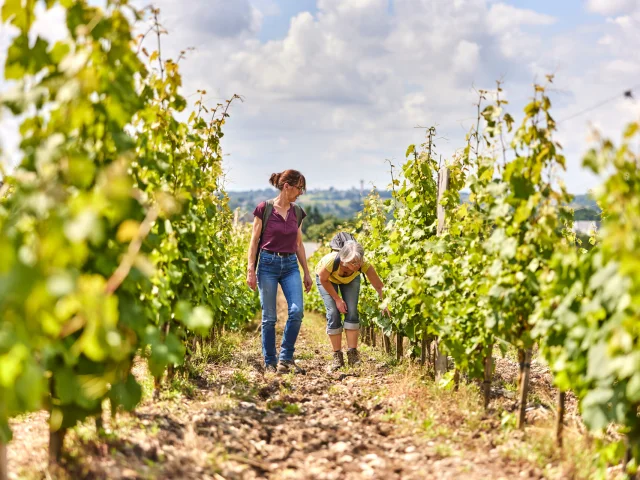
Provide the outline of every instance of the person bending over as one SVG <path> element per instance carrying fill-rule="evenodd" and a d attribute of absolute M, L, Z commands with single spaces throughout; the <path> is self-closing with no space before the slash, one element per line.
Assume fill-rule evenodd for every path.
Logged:
<path fill-rule="evenodd" d="M 378 294 L 381 301 L 383 300 L 383 283 L 376 272 L 374 267 L 365 260 L 363 247 L 355 241 L 349 241 L 337 252 L 329 253 L 320 260 L 316 268 L 316 282 L 326 309 L 327 327 L 326 331 L 333 349 L 333 360 L 329 370 L 335 371 L 345 365 L 342 349 L 342 331 L 346 330 L 347 346 L 347 357 L 350 367 L 361 363 L 357 347 L 359 328 L 358 301 L 360 290 L 360 273 L 364 274 Z M 389 315 L 389 311 L 385 308 L 383 313 Z"/>

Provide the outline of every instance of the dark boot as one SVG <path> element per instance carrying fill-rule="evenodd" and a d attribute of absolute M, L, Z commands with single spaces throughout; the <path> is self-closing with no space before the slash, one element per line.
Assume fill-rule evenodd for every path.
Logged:
<path fill-rule="evenodd" d="M 349 348 L 347 352 L 347 357 L 349 366 L 356 366 L 362 363 L 357 349 L 355 348 Z"/>
<path fill-rule="evenodd" d="M 345 365 L 343 353 L 342 351 L 334 351 L 333 354 L 333 360 L 330 366 L 330 371 L 333 372 L 337 371 Z"/>
<path fill-rule="evenodd" d="M 290 372 L 294 372 L 296 374 L 300 374 L 305 375 L 306 371 L 297 365 L 294 360 L 280 360 L 277 369 L 277 374 L 286 374 Z"/>

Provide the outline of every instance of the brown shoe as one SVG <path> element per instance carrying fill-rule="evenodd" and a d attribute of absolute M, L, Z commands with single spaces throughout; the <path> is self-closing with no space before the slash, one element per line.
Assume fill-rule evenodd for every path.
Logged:
<path fill-rule="evenodd" d="M 347 352 L 347 357 L 349 366 L 356 366 L 362 363 L 357 349 L 355 348 L 350 348 Z"/>
<path fill-rule="evenodd" d="M 277 374 L 286 374 L 292 372 L 296 374 L 300 374 L 305 375 L 306 371 L 297 365 L 294 360 L 280 360 L 277 369 Z"/>
<path fill-rule="evenodd" d="M 343 352 L 341 351 L 334 351 L 333 354 L 333 360 L 329 368 L 330 372 L 334 372 L 345 366 Z"/>

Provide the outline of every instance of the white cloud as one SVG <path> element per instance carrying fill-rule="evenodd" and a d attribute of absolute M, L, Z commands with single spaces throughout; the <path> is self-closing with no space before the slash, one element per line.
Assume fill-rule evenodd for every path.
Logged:
<path fill-rule="evenodd" d="M 520 26 L 525 25 L 551 25 L 558 20 L 552 16 L 538 13 L 533 10 L 527 9 L 522 9 L 503 3 L 496 3 L 491 6 L 487 19 L 489 29 L 493 34 L 516 29 Z"/>
<path fill-rule="evenodd" d="M 158 2 L 162 5 L 161 12 L 162 18 L 170 19 L 175 29 L 182 29 L 189 32 L 193 35 L 198 35 L 216 37 L 235 37 L 244 33 L 253 33 L 259 30 L 263 15 L 246 0 L 190 0 L 187 8 L 178 2 Z"/>
<path fill-rule="evenodd" d="M 408 143 L 421 142 L 423 133 L 414 126 L 438 124 L 449 140 L 439 140 L 438 147 L 446 156 L 461 145 L 476 99 L 472 86 L 491 87 L 495 79 L 513 68 L 510 58 L 522 59 L 524 47 L 529 53 L 536 44 L 519 26 L 546 26 L 555 20 L 551 17 L 499 4 L 488 7 L 484 0 L 457 0 L 453 2 L 434 2 L 430 0 L 397 0 L 394 4 L 394 16 L 388 15 L 388 0 L 318 0 L 318 14 L 302 13 L 292 19 L 288 33 L 283 39 L 262 44 L 248 39 L 236 43 L 229 55 L 224 56 L 214 49 L 201 50 L 186 64 L 185 79 L 194 79 L 192 65 L 223 65 L 221 69 L 212 67 L 206 83 L 219 85 L 226 94 L 242 93 L 247 101 L 232 111 L 225 142 L 229 165 L 234 165 L 231 177 L 240 186 L 259 186 L 247 183 L 240 173 L 251 172 L 250 178 L 260 178 L 275 167 L 284 168 L 297 163 L 321 183 L 332 182 L 338 186 L 353 185 L 363 175 L 384 185 L 387 181 L 385 158 L 401 156 Z M 505 14 L 513 17 L 507 31 L 494 31 L 488 25 L 492 15 L 503 23 Z M 278 140 L 284 132 L 290 143 L 285 147 Z M 302 156 L 294 136 L 304 139 Z M 378 156 L 377 168 L 371 168 L 371 159 Z M 339 169 L 343 174 L 336 177 L 329 169 Z M 359 172 L 367 157 L 367 172 Z M 200 69 L 195 75 L 202 81 L 204 72 Z M 511 51 L 505 55 L 507 42 Z M 533 76 L 526 72 L 528 83 Z M 189 87 L 196 82 L 187 80 Z M 265 172 L 256 176 L 256 170 Z"/>
<path fill-rule="evenodd" d="M 461 40 L 456 49 L 453 61 L 453 66 L 456 71 L 467 72 L 471 72 L 475 71 L 479 59 L 480 47 L 479 45 L 473 42 L 469 42 L 465 40 Z"/>
<path fill-rule="evenodd" d="M 640 74 L 640 64 L 634 62 L 621 59 L 616 59 L 611 61 L 604 64 L 604 68 L 607 73 L 618 76 L 618 74 L 629 75 L 636 75 Z"/>
<path fill-rule="evenodd" d="M 440 136 L 435 145 L 445 157 L 464 144 L 464 134 L 475 122 L 476 88 L 492 88 L 500 77 L 506 81 L 504 95 L 510 100 L 509 111 L 518 119 L 520 107 L 531 97 L 531 82 L 549 72 L 557 73 L 553 95 L 555 117 L 561 120 L 637 82 L 640 59 L 640 13 L 616 8 L 610 19 L 558 33 L 549 26 L 564 20 L 501 2 L 482 0 L 394 0 L 393 16 L 388 13 L 388 0 L 318 0 L 316 13 L 302 12 L 291 19 L 288 31 L 279 39 L 261 43 L 258 38 L 263 16 L 280 14 L 276 0 L 193 0 L 188 7 L 174 0 L 158 0 L 163 23 L 171 33 L 163 42 L 163 57 L 177 57 L 181 49 L 197 47 L 181 64 L 185 95 L 189 95 L 204 88 L 210 104 L 238 93 L 246 98 L 232 107 L 223 142 L 231 188 L 263 188 L 270 173 L 295 166 L 307 175 L 309 187 L 345 187 L 373 181 L 383 188 L 389 180 L 385 157 L 399 164 L 409 143 L 422 143 L 425 132 L 413 127 L 437 124 Z M 589 127 L 587 119 L 597 119 L 606 134 L 616 137 L 636 108 L 622 98 L 596 110 L 593 114 L 561 122 L 558 139 L 564 144 L 571 170 L 566 179 L 572 191 L 584 191 L 595 182 L 579 165 Z M 155 38 L 148 47 L 154 49 Z"/>
<path fill-rule="evenodd" d="M 273 16 L 278 15 L 282 12 L 276 1 L 272 0 L 253 0 L 252 5 L 264 16 Z"/>
<path fill-rule="evenodd" d="M 598 45 L 607 46 L 607 45 L 611 45 L 614 41 L 614 39 L 609 35 L 603 35 L 598 41 Z"/>
<path fill-rule="evenodd" d="M 502 3 L 495 3 L 490 8 L 486 18 L 488 31 L 499 39 L 499 46 L 503 55 L 510 59 L 525 61 L 532 59 L 539 55 L 541 44 L 541 37 L 538 31 L 534 34 L 526 31 L 521 27 L 542 27 L 554 24 L 558 20 L 550 15 L 541 14 L 529 9 L 521 9 Z"/>
<path fill-rule="evenodd" d="M 617 15 L 631 12 L 635 9 L 640 7 L 640 2 L 637 0 L 588 0 L 587 4 L 587 8 L 589 11 L 603 15 Z"/>

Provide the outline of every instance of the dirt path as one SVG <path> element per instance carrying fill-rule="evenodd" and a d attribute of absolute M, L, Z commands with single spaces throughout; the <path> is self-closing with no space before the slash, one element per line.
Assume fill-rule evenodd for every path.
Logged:
<path fill-rule="evenodd" d="M 55 473 L 47 478 L 137 479 L 141 478 L 212 479 L 455 479 L 543 478 L 543 473 L 535 462 L 506 453 L 490 430 L 499 431 L 499 421 L 470 410 L 478 399 L 465 397 L 464 393 L 430 395 L 420 377 L 396 367 L 380 353 L 363 347 L 363 366 L 333 374 L 326 371 L 330 355 L 321 316 L 306 314 L 297 350 L 298 363 L 306 369 L 307 375 L 264 375 L 260 353 L 259 332 L 254 331 L 241 338 L 227 357 L 204 368 L 194 386 L 169 389 L 157 400 L 148 399 L 131 414 L 121 414 L 106 436 L 98 437 L 92 425 L 79 426 L 70 436 L 66 446 L 70 454 L 66 473 Z M 46 478 L 42 435 L 47 431 L 42 413 L 15 423 L 16 440 L 10 448 L 10 468 L 15 478 Z M 428 410 L 435 405 L 442 410 L 435 412 Z M 279 319 L 284 317 L 281 304 Z"/>
<path fill-rule="evenodd" d="M 229 366 L 211 367 L 205 376 L 207 381 L 195 400 L 183 400 L 179 405 L 149 404 L 139 408 L 133 418 L 138 421 L 138 428 L 120 427 L 124 441 L 110 444 L 119 453 L 111 458 L 91 456 L 83 461 L 86 477 L 103 478 L 151 478 L 157 475 L 168 478 L 309 479 L 351 479 L 374 478 L 395 479 L 458 478 L 462 475 L 473 474 L 469 478 L 514 478 L 521 470 L 495 464 L 496 458 L 488 457 L 485 463 L 474 463 L 477 459 L 450 455 L 434 442 L 403 431 L 387 418 L 392 406 L 379 393 L 395 387 L 385 364 L 368 359 L 362 368 L 330 375 L 324 370 L 327 364 L 324 345 L 320 344 L 316 329 L 303 331 L 298 350 L 299 364 L 306 369 L 307 375 L 263 375 L 256 338 L 244 344 Z M 308 319 L 317 324 L 321 319 L 313 317 Z"/>
<path fill-rule="evenodd" d="M 306 256 L 308 258 L 319 248 L 320 244 L 319 242 L 304 242 L 304 244 Z"/>

